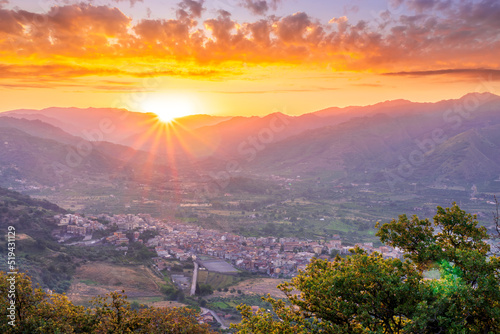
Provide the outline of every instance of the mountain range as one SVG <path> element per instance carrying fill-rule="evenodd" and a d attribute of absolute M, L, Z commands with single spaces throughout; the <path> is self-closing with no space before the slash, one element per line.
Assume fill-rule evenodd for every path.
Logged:
<path fill-rule="evenodd" d="M 370 183 L 394 189 L 399 184 L 418 183 L 427 185 L 452 184 L 468 185 L 480 182 L 495 182 L 500 176 L 500 97 L 489 93 L 472 93 L 455 100 L 446 100 L 435 103 L 416 103 L 404 100 L 387 101 L 371 106 L 339 108 L 330 108 L 298 116 L 275 113 L 262 117 L 225 117 L 205 115 L 195 115 L 179 118 L 169 124 L 160 123 L 154 114 L 133 112 L 121 109 L 77 108 L 49 108 L 41 110 L 14 110 L 0 113 L 0 157 L 1 185 L 8 186 L 21 182 L 34 181 L 45 186 L 64 185 L 65 180 L 84 182 L 90 180 L 111 182 L 119 180 L 156 184 L 173 181 L 177 178 L 192 180 L 226 178 L 240 175 L 298 177 L 314 180 L 320 178 L 337 184 L 352 182 Z"/>

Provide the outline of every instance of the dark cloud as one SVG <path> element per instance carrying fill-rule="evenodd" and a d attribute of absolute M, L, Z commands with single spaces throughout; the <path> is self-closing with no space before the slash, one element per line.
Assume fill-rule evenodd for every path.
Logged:
<path fill-rule="evenodd" d="M 500 27 L 500 2 L 496 0 L 484 0 L 479 2 L 473 2 L 467 1 L 453 11 L 453 15 L 458 18 L 463 22 L 476 27 L 485 26 L 495 29 L 492 32 L 498 35 Z"/>
<path fill-rule="evenodd" d="M 438 0 L 410 0 L 406 2 L 409 8 L 421 13 L 425 11 L 429 11 L 433 10 L 436 5 L 441 1 Z"/>
<path fill-rule="evenodd" d="M 265 15 L 269 8 L 266 0 L 256 0 L 258 1 L 252 0 L 246 0 L 243 5 L 247 8 L 253 13 L 259 15 Z"/>
<path fill-rule="evenodd" d="M 286 43 L 293 43 L 300 42 L 304 40 L 304 35 L 307 29 L 312 23 L 310 18 L 305 12 L 299 12 L 292 15 L 284 17 L 283 19 L 278 22 L 276 32 L 280 40 Z"/>
<path fill-rule="evenodd" d="M 450 75 L 461 75 L 477 77 L 489 77 L 491 76 L 500 79 L 500 69 L 491 69 L 477 68 L 473 69 L 465 68 L 459 68 L 457 69 L 445 69 L 437 70 L 421 71 L 395 72 L 383 73 L 383 75 L 392 76 L 416 76 L 414 77 L 423 76 Z"/>
<path fill-rule="evenodd" d="M 140 38 L 142 40 L 149 43 L 165 43 L 162 47 L 166 47 L 171 44 L 180 43 L 187 40 L 189 36 L 190 25 L 178 20 L 160 20 L 142 19 L 134 28 L 134 30 Z"/>
<path fill-rule="evenodd" d="M 271 43 L 272 23 L 268 20 L 263 19 L 252 23 L 247 24 L 247 30 L 251 33 L 251 37 L 256 44 L 268 47 Z"/>
<path fill-rule="evenodd" d="M 451 0 L 389 0 L 389 4 L 391 8 L 396 9 L 400 8 L 404 3 L 407 8 L 414 11 L 418 13 L 423 13 L 432 11 L 437 10 L 441 11 L 450 8 L 453 4 Z"/>
<path fill-rule="evenodd" d="M 219 10 L 219 14 L 218 18 L 214 19 L 210 19 L 205 21 L 205 27 L 210 31 L 212 35 L 218 43 L 224 44 L 228 44 L 231 40 L 233 36 L 232 31 L 236 26 L 236 22 L 231 19 L 231 13 L 224 10 Z"/>
<path fill-rule="evenodd" d="M 186 16 L 193 18 L 200 18 L 204 8 L 203 6 L 204 0 L 197 1 L 191 0 L 182 0 L 178 5 L 179 8 L 178 13 L 181 17 Z"/>
<path fill-rule="evenodd" d="M 262 15 L 266 14 L 269 9 L 273 9 L 275 10 L 277 9 L 277 5 L 282 1 L 280 0 L 273 0 L 269 1 L 265 0 L 244 0 L 242 3 L 243 7 L 247 8 L 248 9 L 254 14 L 258 15 Z"/>
<path fill-rule="evenodd" d="M 112 0 L 117 3 L 122 2 L 129 2 L 131 7 L 134 7 L 136 3 L 141 2 L 139 3 L 143 3 L 143 0 Z"/>
<path fill-rule="evenodd" d="M 19 35 L 23 32 L 23 28 L 21 24 L 16 18 L 13 12 L 9 10 L 5 10 L 0 8 L 0 33 L 2 33 L 14 35 Z"/>

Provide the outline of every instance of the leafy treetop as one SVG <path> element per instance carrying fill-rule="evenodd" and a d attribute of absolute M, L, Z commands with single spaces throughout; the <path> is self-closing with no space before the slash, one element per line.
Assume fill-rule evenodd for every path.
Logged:
<path fill-rule="evenodd" d="M 185 308 L 156 308 L 152 307 L 133 309 L 124 294 L 119 292 L 112 292 L 104 297 L 98 296 L 92 301 L 93 307 L 88 308 L 77 306 L 70 302 L 66 296 L 55 293 L 49 294 L 38 288 L 33 287 L 30 277 L 23 273 L 18 273 L 15 277 L 15 311 L 14 326 L 10 325 L 9 310 L 10 302 L 9 295 L 10 282 L 6 279 L 10 277 L 4 272 L 0 272 L 0 333 L 56 334 L 63 333 L 67 334 L 76 333 L 102 334 L 106 333 L 113 334 L 117 333 L 168 334 L 212 334 L 207 325 L 200 325 L 193 310 Z"/>
<path fill-rule="evenodd" d="M 450 208 L 438 208 L 433 223 L 426 219 L 421 220 L 416 215 L 409 219 L 404 215 L 383 225 L 377 224 L 379 230 L 377 234 L 383 242 L 404 251 L 406 260 L 384 258 L 380 253 L 368 254 L 360 248 L 353 249 L 352 255 L 344 258 L 337 256 L 333 262 L 315 259 L 289 283 L 280 284 L 279 288 L 284 292 L 285 300 L 266 298 L 273 306 L 273 312 L 260 311 L 254 314 L 248 306 L 240 306 L 243 318 L 240 324 L 233 326 L 240 333 L 429 333 L 500 333 L 500 288 L 499 284 L 500 262 L 497 256 L 488 256 L 489 246 L 485 241 L 488 237 L 484 227 L 479 227 L 475 217 L 454 205 Z M 427 269 L 438 269 L 440 273 L 439 279 L 424 278 Z"/>

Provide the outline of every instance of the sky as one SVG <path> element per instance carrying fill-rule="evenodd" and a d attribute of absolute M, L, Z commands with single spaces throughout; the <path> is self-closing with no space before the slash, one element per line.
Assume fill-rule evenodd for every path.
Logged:
<path fill-rule="evenodd" d="M 53 0 L 0 0 L 0 111 L 24 108 L 69 107 L 104 107 L 123 108 L 134 111 L 177 110 L 183 113 L 222 115 L 265 115 L 276 111 L 296 115 L 334 106 L 365 105 L 396 99 L 426 102 L 457 98 L 474 91 L 500 94 L 500 2 L 493 0 L 468 1 L 410 0 L 371 1 L 269 0 L 97 0 L 93 1 Z"/>

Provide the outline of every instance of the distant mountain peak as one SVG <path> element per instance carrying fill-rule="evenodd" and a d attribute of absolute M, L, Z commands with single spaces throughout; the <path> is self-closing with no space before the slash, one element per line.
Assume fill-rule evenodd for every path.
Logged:
<path fill-rule="evenodd" d="M 274 112 L 272 113 L 267 115 L 261 118 L 263 118 L 263 119 L 272 117 L 276 116 L 286 118 L 290 118 L 295 116 L 288 115 L 281 112 Z"/>
<path fill-rule="evenodd" d="M 468 99 L 473 98 L 477 98 L 480 100 L 499 99 L 500 97 L 500 96 L 494 94 L 489 92 L 483 92 L 481 93 L 477 92 L 473 92 L 466 94 L 459 99 L 460 100 Z"/>
<path fill-rule="evenodd" d="M 397 99 L 393 100 L 388 100 L 374 104 L 373 106 L 395 106 L 404 105 L 412 103 L 416 103 L 409 100 L 403 99 Z"/>

